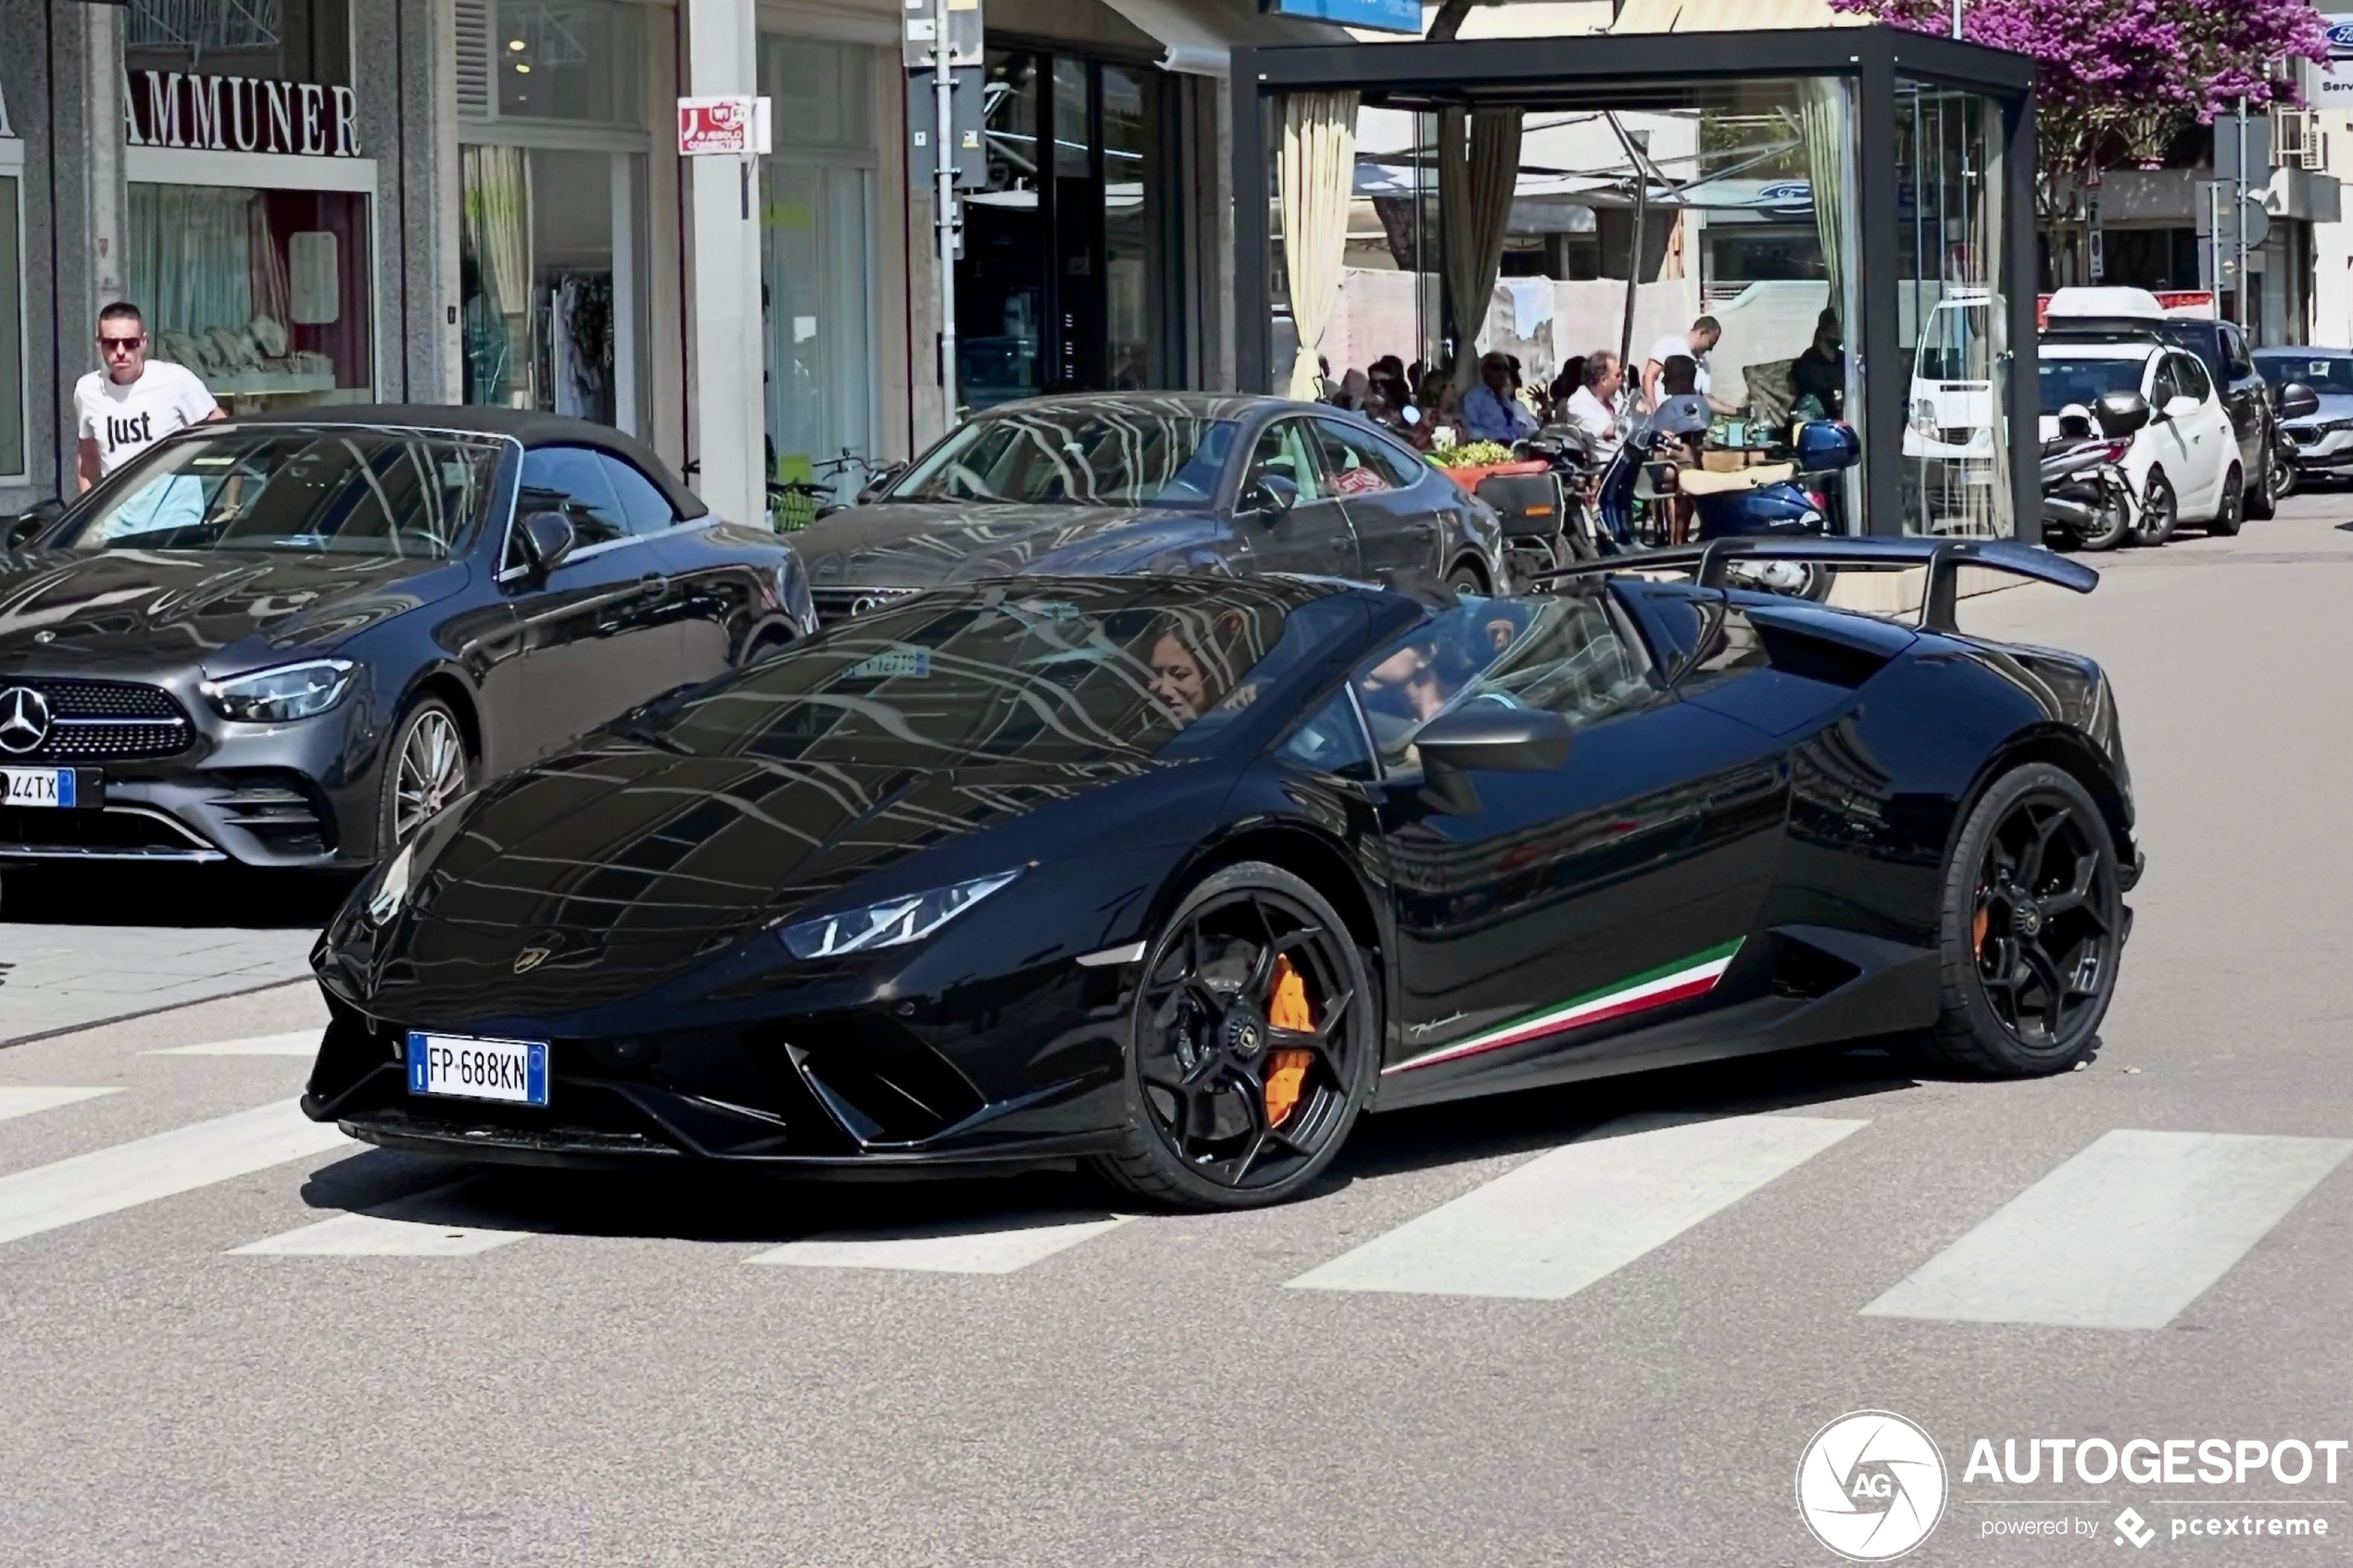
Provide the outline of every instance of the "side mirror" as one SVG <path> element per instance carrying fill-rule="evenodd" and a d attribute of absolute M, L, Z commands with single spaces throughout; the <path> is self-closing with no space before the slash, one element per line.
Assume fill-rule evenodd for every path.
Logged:
<path fill-rule="evenodd" d="M 2318 394 L 2309 384 L 2291 381 L 2282 387 L 2279 396 L 2279 410 L 2282 418 L 2291 420 L 2308 418 L 2318 412 L 2320 405 Z"/>
<path fill-rule="evenodd" d="M 1241 498 L 1242 509 L 1272 519 L 1285 515 L 1300 502 L 1300 493 L 1295 483 L 1286 475 L 1269 472 L 1262 475 L 1247 486 Z"/>
<path fill-rule="evenodd" d="M 1413 738 L 1425 763 L 1467 771 L 1538 771 L 1559 767 L 1569 752 L 1572 731 L 1567 718 L 1550 709 L 1511 707 L 1491 702 L 1476 702 L 1431 719 Z"/>
<path fill-rule="evenodd" d="M 1858 462 L 1861 455 L 1859 441 L 1852 428 L 1840 421 L 1816 420 L 1800 427 L 1795 443 L 1796 463 L 1801 471 L 1818 472 L 1845 469 Z"/>
<path fill-rule="evenodd" d="M 574 548 L 576 535 L 569 519 L 560 512 L 549 510 L 531 513 L 523 521 L 521 535 L 523 549 L 534 571 L 541 574 L 550 571 Z"/>
<path fill-rule="evenodd" d="M 893 460 L 876 469 L 858 492 L 853 504 L 862 505 L 870 503 L 912 466 L 904 460 Z"/>
<path fill-rule="evenodd" d="M 2183 394 L 2170 400 L 2165 408 L 2165 414 L 2168 419 L 2174 420 L 2185 418 L 2195 414 L 2200 405 L 2200 400 Z"/>
<path fill-rule="evenodd" d="M 2146 400 L 2136 392 L 2110 392 L 2095 399 L 2092 412 L 2104 435 L 2111 440 L 2124 438 L 2147 426 L 2152 421 L 2152 412 Z"/>

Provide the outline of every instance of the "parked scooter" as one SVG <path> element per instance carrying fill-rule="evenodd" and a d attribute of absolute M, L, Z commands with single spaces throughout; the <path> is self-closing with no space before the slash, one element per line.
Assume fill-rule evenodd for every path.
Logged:
<path fill-rule="evenodd" d="M 2044 444 L 2040 464 L 2045 542 L 2092 551 L 2111 549 L 2130 537 L 2139 505 L 2123 465 L 2134 432 L 2147 424 L 2149 407 L 2136 393 L 2111 393 L 2101 397 L 2095 408 L 2071 403 L 2059 411 L 2057 436 Z"/>
<path fill-rule="evenodd" d="M 1779 535 L 1818 536 L 1830 533 L 1828 487 L 1809 488 L 1793 479 L 1739 490 L 1692 495 L 1697 510 L 1692 542 L 1704 543 L 1719 538 Z M 1634 502 L 1642 496 L 1663 498 L 1676 495 L 1675 467 L 1655 458 L 1666 435 L 1697 433 L 1687 430 L 1663 430 L 1647 421 L 1630 433 L 1602 476 L 1598 492 L 1596 541 L 1602 554 L 1631 554 L 1642 548 L 1635 527 Z M 1794 446 L 1798 477 L 1822 483 L 1860 460 L 1859 440 L 1852 429 L 1840 421 L 1818 420 L 1800 427 Z M 1731 576 L 1751 587 L 1818 600 L 1828 595 L 1834 569 L 1810 562 L 1757 560 L 1734 563 Z"/>

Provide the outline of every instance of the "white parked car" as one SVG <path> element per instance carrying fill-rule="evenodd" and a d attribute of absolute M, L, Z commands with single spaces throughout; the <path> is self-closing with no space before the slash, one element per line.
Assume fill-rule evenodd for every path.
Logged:
<path fill-rule="evenodd" d="M 2088 408 L 2104 394 L 2138 393 L 2150 406 L 2149 422 L 2133 435 L 2122 467 L 2141 505 L 2137 538 L 2147 544 L 2163 543 L 2180 521 L 2204 526 L 2209 533 L 2236 534 L 2244 514 L 2244 478 L 2233 424 L 2202 361 L 2190 353 L 2153 341 L 2086 342 L 2045 340 L 2039 346 L 2041 434 L 2046 442 L 2058 434 L 2058 412 L 2072 404 Z"/>

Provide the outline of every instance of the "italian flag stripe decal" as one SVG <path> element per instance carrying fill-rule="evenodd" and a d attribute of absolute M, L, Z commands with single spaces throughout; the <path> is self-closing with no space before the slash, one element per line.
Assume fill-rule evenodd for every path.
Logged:
<path fill-rule="evenodd" d="M 1710 993 L 1743 945 L 1737 941 L 1676 961 L 1617 984 L 1552 1006 L 1385 1068 L 1384 1075 L 1434 1065 L 1620 1018 Z"/>

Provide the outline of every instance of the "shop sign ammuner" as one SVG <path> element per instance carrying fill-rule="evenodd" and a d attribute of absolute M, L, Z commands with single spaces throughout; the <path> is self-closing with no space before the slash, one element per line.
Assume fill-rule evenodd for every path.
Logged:
<path fill-rule="evenodd" d="M 348 87 L 146 69 L 125 78 L 125 135 L 130 145 L 343 157 L 359 157 L 356 93 Z"/>

